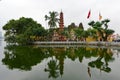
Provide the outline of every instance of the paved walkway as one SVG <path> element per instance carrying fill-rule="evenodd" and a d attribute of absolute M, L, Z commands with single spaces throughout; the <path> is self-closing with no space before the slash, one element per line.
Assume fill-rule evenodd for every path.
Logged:
<path fill-rule="evenodd" d="M 120 47 L 120 42 L 89 42 L 75 41 L 35 41 L 37 42 L 33 42 L 33 44 L 38 45 L 88 45 L 101 46 L 113 46 Z"/>

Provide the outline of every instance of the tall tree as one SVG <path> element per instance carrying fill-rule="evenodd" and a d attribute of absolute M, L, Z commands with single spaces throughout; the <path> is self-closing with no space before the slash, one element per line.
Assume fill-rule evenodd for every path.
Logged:
<path fill-rule="evenodd" d="M 82 22 L 79 24 L 79 28 L 83 29 L 84 31 L 84 28 Z"/>
<path fill-rule="evenodd" d="M 5 40 L 10 43 L 16 43 L 25 44 L 30 42 L 31 41 L 30 36 L 44 36 L 46 32 L 44 28 L 43 28 L 41 24 L 39 24 L 31 18 L 28 18 L 22 17 L 17 20 L 13 20 L 15 19 L 10 20 L 8 23 L 3 26 L 3 29 L 6 31 L 5 36 Z"/>
<path fill-rule="evenodd" d="M 50 16 L 46 15 L 45 16 L 45 20 L 47 21 L 48 19 L 48 25 L 51 27 L 49 28 L 53 28 L 57 27 L 57 23 L 59 22 L 59 18 L 56 17 L 58 17 L 58 13 L 54 11 L 52 13 L 50 10 L 49 15 Z"/>
<path fill-rule="evenodd" d="M 105 19 L 105 20 L 94 22 L 96 21 L 92 21 L 87 24 L 90 25 L 92 28 L 97 30 L 97 32 L 99 32 L 99 35 L 100 33 L 103 41 L 107 41 L 108 36 L 114 33 L 114 30 L 108 28 L 108 23 L 111 21 L 109 19 Z"/>
<path fill-rule="evenodd" d="M 77 27 L 74 22 L 69 25 L 68 26 L 68 27 L 69 32 L 72 28 L 73 29 Z"/>
<path fill-rule="evenodd" d="M 81 28 L 78 28 L 74 29 L 77 40 L 82 40 L 83 36 L 82 33 L 85 31 Z"/>

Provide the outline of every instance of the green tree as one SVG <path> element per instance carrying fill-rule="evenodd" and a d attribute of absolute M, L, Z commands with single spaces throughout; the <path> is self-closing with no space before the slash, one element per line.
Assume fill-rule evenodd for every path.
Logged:
<path fill-rule="evenodd" d="M 108 19 L 106 19 L 102 21 L 102 24 L 104 24 L 106 30 L 108 27 L 108 23 L 111 21 Z"/>
<path fill-rule="evenodd" d="M 46 35 L 46 31 L 45 30 L 42 26 L 43 25 L 39 24 L 31 18 L 28 18 L 22 17 L 17 20 L 13 20 L 15 19 L 10 20 L 8 23 L 3 26 L 3 30 L 5 30 L 6 31 L 5 36 L 5 40 L 10 43 L 14 43 L 25 44 L 31 42 L 31 40 L 30 36 L 45 36 Z"/>
<path fill-rule="evenodd" d="M 45 20 L 47 21 L 48 19 L 48 25 L 51 27 L 49 28 L 54 28 L 58 25 L 56 23 L 60 22 L 59 21 L 59 18 L 56 17 L 58 17 L 58 13 L 54 11 L 53 12 L 49 12 L 49 16 L 47 15 L 45 15 Z"/>
<path fill-rule="evenodd" d="M 103 26 L 104 24 L 104 31 L 105 35 L 103 37 L 104 40 L 107 40 L 107 37 L 115 32 L 113 31 L 115 30 L 109 29 L 108 28 L 108 23 L 111 21 L 108 19 L 106 19 L 101 22 L 102 24 Z"/>
<path fill-rule="evenodd" d="M 69 25 L 68 26 L 69 33 L 71 30 L 72 29 L 73 29 L 77 27 L 75 24 L 76 23 L 72 23 Z"/>
<path fill-rule="evenodd" d="M 97 30 L 97 32 L 99 32 L 101 34 L 103 41 L 107 41 L 107 37 L 115 32 L 113 31 L 115 30 L 109 29 L 108 28 L 108 23 L 111 21 L 109 19 L 105 19 L 105 20 L 94 22 L 96 21 L 92 21 L 87 24 L 90 25 L 92 28 Z"/>
<path fill-rule="evenodd" d="M 93 28 L 94 29 L 88 28 L 87 33 L 88 31 L 88 35 L 96 39 L 99 37 L 96 35 L 97 30 Z"/>
<path fill-rule="evenodd" d="M 84 30 L 83 24 L 81 22 L 79 25 L 79 28 Z"/>
<path fill-rule="evenodd" d="M 78 40 L 83 38 L 82 32 L 83 34 L 84 30 L 80 28 L 76 28 L 75 30 L 74 28 L 75 34 Z"/>
<path fill-rule="evenodd" d="M 86 42 L 86 38 L 90 35 L 89 34 L 87 30 L 86 30 L 82 32 L 81 35 L 84 39 Z"/>

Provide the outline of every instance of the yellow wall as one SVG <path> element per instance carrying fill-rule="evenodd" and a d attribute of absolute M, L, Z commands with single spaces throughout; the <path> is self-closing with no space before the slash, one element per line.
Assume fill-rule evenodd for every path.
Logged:
<path fill-rule="evenodd" d="M 91 36 L 90 36 L 86 38 L 86 42 L 90 42 L 97 41 L 96 39 Z M 112 37 L 108 37 L 107 41 L 110 42 L 112 42 L 114 39 Z M 100 38 L 102 37 L 98 37 L 98 41 L 100 41 Z"/>
<path fill-rule="evenodd" d="M 111 42 L 115 39 L 111 37 L 108 37 L 107 41 L 108 39 L 108 42 Z"/>
<path fill-rule="evenodd" d="M 86 42 L 92 42 L 97 40 L 91 36 L 89 36 L 86 38 Z"/>

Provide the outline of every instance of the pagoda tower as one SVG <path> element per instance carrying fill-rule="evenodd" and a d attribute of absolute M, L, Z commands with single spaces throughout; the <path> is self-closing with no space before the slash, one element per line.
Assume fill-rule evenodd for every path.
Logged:
<path fill-rule="evenodd" d="M 64 30 L 64 21 L 63 12 L 61 10 L 60 14 L 60 18 L 59 27 L 59 40 L 61 41 L 65 41 L 66 39 L 66 35 L 65 37 L 62 33 Z"/>
<path fill-rule="evenodd" d="M 59 27 L 62 31 L 64 27 L 64 21 L 63 16 L 63 12 L 61 10 L 60 14 L 60 18 Z"/>

